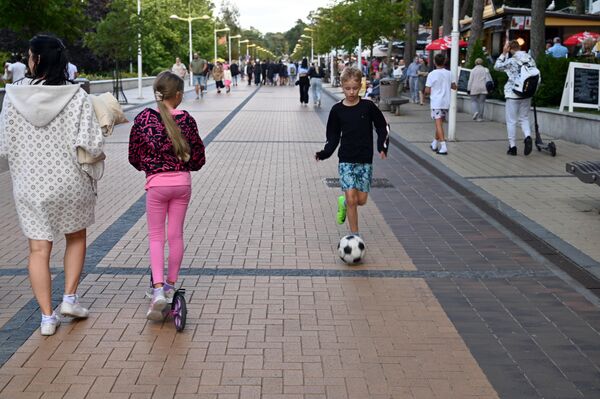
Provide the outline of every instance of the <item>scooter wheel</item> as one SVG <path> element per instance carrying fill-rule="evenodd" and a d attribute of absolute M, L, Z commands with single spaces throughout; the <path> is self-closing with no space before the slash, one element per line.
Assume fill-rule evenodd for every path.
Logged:
<path fill-rule="evenodd" d="M 172 303 L 172 311 L 174 323 L 177 331 L 180 332 L 184 329 L 186 324 L 187 310 L 186 302 L 184 296 L 177 291 L 174 295 Z"/>
<path fill-rule="evenodd" d="M 557 152 L 556 149 L 556 145 L 552 142 L 551 141 L 548 145 L 548 148 L 552 156 L 555 157 Z"/>

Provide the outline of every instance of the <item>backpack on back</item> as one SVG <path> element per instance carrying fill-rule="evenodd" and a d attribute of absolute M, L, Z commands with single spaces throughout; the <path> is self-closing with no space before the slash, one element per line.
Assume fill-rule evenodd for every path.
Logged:
<path fill-rule="evenodd" d="M 531 65 L 527 62 L 524 63 L 519 61 L 519 75 L 514 84 L 513 91 L 517 95 L 522 98 L 529 98 L 533 97 L 541 81 L 541 75 L 539 69 Z"/>

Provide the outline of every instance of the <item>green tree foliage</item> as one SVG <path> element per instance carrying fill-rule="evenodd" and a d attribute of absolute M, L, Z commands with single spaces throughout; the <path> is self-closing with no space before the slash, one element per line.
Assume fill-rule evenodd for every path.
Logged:
<path fill-rule="evenodd" d="M 347 0 L 336 4 L 329 8 L 321 9 L 315 27 L 316 44 L 320 50 L 335 48 L 343 48 L 350 52 L 355 48 L 360 37 L 365 46 L 370 46 L 381 38 L 402 38 L 404 34 L 403 27 L 410 18 L 408 10 L 411 0 L 398 0 L 393 2 L 389 0 Z"/>
<path fill-rule="evenodd" d="M 137 0 L 111 0 L 109 11 L 95 26 L 94 30 L 85 35 L 85 43 L 98 55 L 123 62 L 133 60 L 137 57 L 138 39 L 138 31 L 142 36 L 143 71 L 152 71 L 159 68 L 167 69 L 174 63 L 175 57 L 180 57 L 186 65 L 189 57 L 189 35 L 187 22 L 169 18 L 174 14 L 185 19 L 189 16 L 198 17 L 206 14 L 211 15 L 211 4 L 206 0 L 184 0 L 180 1 L 164 0 L 143 0 L 142 5 L 141 19 L 137 15 Z M 213 49 L 213 36 L 214 22 L 207 20 L 197 20 L 192 22 L 192 33 L 193 51 L 208 59 L 212 59 Z"/>
<path fill-rule="evenodd" d="M 86 25 L 87 19 L 84 13 L 86 4 L 78 0 L 52 0 L 18 1 L 4 0 L 0 2 L 0 27 L 9 29 L 14 32 L 19 39 L 28 40 L 36 34 L 42 32 L 51 32 L 59 37 L 69 40 L 74 40 L 81 36 Z"/>

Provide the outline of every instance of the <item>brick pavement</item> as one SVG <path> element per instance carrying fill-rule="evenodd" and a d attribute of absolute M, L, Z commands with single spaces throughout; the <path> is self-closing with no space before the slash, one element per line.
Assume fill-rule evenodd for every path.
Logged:
<path fill-rule="evenodd" d="M 323 179 L 336 176 L 336 160 L 316 164 L 311 155 L 323 144 L 325 112 L 298 106 L 296 88 L 261 88 L 208 146 L 206 167 L 194 175 L 194 193 L 185 230 L 187 244 L 181 281 L 188 299 L 188 327 L 178 335 L 171 324 L 145 321 L 146 300 L 142 294 L 148 283 L 144 217 L 139 212 L 143 177 L 127 165 L 125 157 L 127 126 L 114 134 L 108 145 L 108 171 L 100 191 L 98 221 L 89 236 L 114 239 L 114 247 L 96 249 L 101 243 L 89 241 L 93 257 L 81 286 L 82 301 L 93 311 L 89 320 L 63 324 L 55 336 L 43 339 L 35 330 L 0 370 L 0 398 L 165 398 L 463 398 L 598 397 L 600 353 L 597 346 L 600 317 L 597 306 L 580 294 L 575 286 L 560 279 L 554 267 L 544 263 L 522 243 L 486 219 L 466 201 L 393 147 L 388 161 L 375 163 L 375 177 L 388 178 L 394 188 L 374 189 L 369 203 L 361 211 L 361 225 L 369 249 L 366 264 L 356 268 L 345 267 L 334 255 L 335 244 L 345 229 L 334 224 L 336 189 L 327 188 Z M 186 101 L 184 105 L 197 119 L 204 136 L 251 93 L 242 86 L 230 96 L 211 95 L 200 103 Z M 26 294 L 22 260 L 18 256 L 12 260 L 1 257 L 3 283 Z M 0 209 L 10 215 L 9 197 Z M 325 100 L 324 111 L 333 104 Z"/>

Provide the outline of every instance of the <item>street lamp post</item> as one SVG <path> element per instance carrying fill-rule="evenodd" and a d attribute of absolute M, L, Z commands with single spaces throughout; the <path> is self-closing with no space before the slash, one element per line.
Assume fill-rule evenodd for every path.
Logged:
<path fill-rule="evenodd" d="M 314 41 L 312 36 L 307 36 L 309 35 L 302 34 L 301 37 L 306 38 L 311 40 L 311 63 L 314 62 Z"/>
<path fill-rule="evenodd" d="M 237 34 L 238 35 L 230 36 L 229 37 L 229 64 L 231 64 L 231 39 L 238 39 L 238 59 L 239 61 L 240 45 L 240 41 L 241 35 Z"/>
<path fill-rule="evenodd" d="M 197 20 L 206 20 L 211 18 L 207 14 L 200 17 L 191 17 L 191 11 L 189 11 L 188 18 L 183 18 L 178 16 L 174 14 L 170 16 L 171 19 L 175 19 L 188 22 L 189 34 L 189 61 L 188 68 L 191 67 L 193 47 L 192 46 L 192 21 Z M 193 76 L 190 72 L 190 85 L 193 86 Z"/>
<path fill-rule="evenodd" d="M 358 63 L 358 67 L 362 72 L 362 38 L 359 38 L 358 43 L 358 58 L 357 56 Z M 359 10 L 359 17 L 362 17 L 362 10 Z"/>
<path fill-rule="evenodd" d="M 142 60 L 141 37 L 141 32 L 138 31 L 138 55 L 137 59 L 138 79 L 138 99 L 143 99 L 142 90 Z M 141 0 L 137 0 L 137 10 L 138 18 L 141 18 Z"/>
<path fill-rule="evenodd" d="M 251 42 L 247 39 L 243 40 L 238 41 L 238 47 L 242 43 L 246 44 L 246 57 L 247 59 L 249 54 L 248 50 L 248 47 L 250 43 Z M 239 57 L 241 61 L 241 48 L 239 48 Z"/>
<path fill-rule="evenodd" d="M 450 64 L 452 77 L 454 81 L 457 81 L 459 50 L 459 33 L 458 29 L 459 17 L 459 0 L 454 0 L 453 7 L 453 26 L 451 34 L 451 60 Z M 457 104 L 457 90 L 451 90 L 451 98 L 448 125 L 448 141 L 455 141 L 456 122 Z"/>
<path fill-rule="evenodd" d="M 220 29 L 215 29 L 214 32 L 214 61 L 215 65 L 217 61 L 217 33 L 220 32 L 224 31 L 228 31 L 231 29 L 228 27 Z"/>

